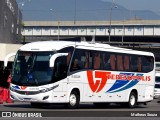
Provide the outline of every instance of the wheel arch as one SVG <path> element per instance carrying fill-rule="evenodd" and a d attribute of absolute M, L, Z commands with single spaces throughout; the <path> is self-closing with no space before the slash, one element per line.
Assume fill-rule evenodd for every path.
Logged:
<path fill-rule="evenodd" d="M 79 97 L 81 101 L 81 97 L 80 93 L 81 95 L 80 88 L 76 87 L 72 88 L 71 88 L 68 93 L 67 100 L 68 103 L 69 101 L 69 97 L 72 91 L 78 92 L 76 93 L 80 96 Z"/>
<path fill-rule="evenodd" d="M 131 90 L 129 95 L 130 97 L 130 95 L 132 92 L 135 93 L 137 102 L 138 100 L 138 91 L 135 89 L 133 89 Z M 128 100 L 129 98 L 128 96 Z"/>

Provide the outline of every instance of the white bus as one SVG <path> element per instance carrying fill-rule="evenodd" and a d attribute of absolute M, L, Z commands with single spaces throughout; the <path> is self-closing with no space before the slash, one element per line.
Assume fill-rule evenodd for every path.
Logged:
<path fill-rule="evenodd" d="M 12 72 L 10 89 L 11 95 L 11 99 L 15 101 L 23 101 L 30 102 L 33 107 L 39 106 L 45 103 L 64 103 L 67 107 L 72 108 L 78 108 L 80 103 L 93 103 L 96 105 L 104 105 L 108 103 L 125 103 L 128 107 L 133 108 L 136 104 L 141 103 L 145 103 L 149 102 L 153 100 L 154 93 L 155 77 L 155 66 L 154 55 L 149 52 L 145 52 L 128 49 L 113 47 L 107 44 L 94 43 L 80 42 L 56 41 L 45 41 L 43 42 L 36 42 L 27 44 L 21 47 L 16 54 L 13 68 Z"/>

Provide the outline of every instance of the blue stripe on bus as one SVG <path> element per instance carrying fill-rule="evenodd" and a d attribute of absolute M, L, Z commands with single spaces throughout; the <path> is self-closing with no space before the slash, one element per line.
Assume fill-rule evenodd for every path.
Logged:
<path fill-rule="evenodd" d="M 116 80 L 116 82 L 114 84 L 107 92 L 112 93 L 119 92 L 130 88 L 137 84 L 139 81 L 140 80 L 131 80 L 133 81 L 125 80 Z M 134 73 L 121 73 L 119 74 L 128 75 L 132 75 L 133 77 Z M 135 76 L 143 76 L 143 74 L 138 74 Z"/>
<path fill-rule="evenodd" d="M 115 90 L 125 85 L 129 82 L 131 81 L 127 80 L 116 80 L 116 81 L 112 87 L 106 92 L 109 92 Z M 129 75 L 133 76 L 135 74 L 133 73 L 120 73 L 120 75 Z"/>

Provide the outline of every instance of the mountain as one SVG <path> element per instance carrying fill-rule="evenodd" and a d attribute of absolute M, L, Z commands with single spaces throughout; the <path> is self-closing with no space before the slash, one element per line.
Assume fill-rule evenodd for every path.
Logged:
<path fill-rule="evenodd" d="M 136 18 L 143 19 L 151 20 L 152 19 L 160 19 L 160 16 L 151 11 L 147 10 L 142 10 L 144 11 L 138 10 L 132 10 L 132 11 L 125 8 L 124 7 L 117 4 L 117 5 L 116 9 L 114 5 L 111 11 L 111 4 L 113 3 L 108 2 L 104 2 L 100 0 L 30 0 L 30 2 L 27 2 L 27 0 L 23 0 L 25 3 L 23 7 L 22 6 L 23 19 L 26 20 L 36 20 L 41 21 L 39 20 L 51 21 L 49 20 L 58 21 L 56 20 L 65 21 L 70 21 L 77 20 L 75 21 L 85 20 L 89 21 L 90 20 L 109 20 L 110 18 L 110 16 L 112 20 L 117 20 L 132 19 Z M 22 0 L 17 0 L 17 1 L 19 4 Z M 111 16 L 110 15 L 111 12 Z"/>

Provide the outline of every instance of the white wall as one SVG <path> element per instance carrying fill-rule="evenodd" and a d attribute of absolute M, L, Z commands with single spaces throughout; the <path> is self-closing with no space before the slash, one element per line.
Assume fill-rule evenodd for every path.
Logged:
<path fill-rule="evenodd" d="M 69 35 L 78 35 L 78 29 L 75 27 L 71 27 L 67 30 L 69 30 Z"/>
<path fill-rule="evenodd" d="M 6 44 L 0 43 L 0 51 L 2 51 L 4 52 L 1 52 L 0 57 L 0 61 L 4 61 L 4 59 L 8 54 L 17 52 L 17 50 L 23 45 L 21 44 Z M 13 61 L 14 59 L 14 58 L 13 56 L 10 60 L 9 58 L 9 61 Z"/>
<path fill-rule="evenodd" d="M 69 35 L 69 31 L 67 27 L 63 27 L 59 29 L 59 35 L 64 35 L 62 36 Z"/>
<path fill-rule="evenodd" d="M 123 27 L 115 27 L 115 35 L 121 36 L 125 33 L 122 32 L 124 31 Z"/>
<path fill-rule="evenodd" d="M 49 28 L 42 28 L 42 35 L 46 36 L 47 35 L 51 35 L 51 29 Z"/>
<path fill-rule="evenodd" d="M 96 27 L 96 35 L 106 35 L 106 31 L 105 27 Z"/>
<path fill-rule="evenodd" d="M 134 27 L 125 27 L 125 35 L 128 36 L 133 36 L 134 32 Z"/>
<path fill-rule="evenodd" d="M 21 34 L 24 35 L 27 35 L 25 36 L 29 35 L 33 35 L 33 29 L 31 28 L 27 28 L 23 30 L 25 31 Z M 23 34 L 23 33 L 24 33 L 25 34 Z"/>
<path fill-rule="evenodd" d="M 76 27 L 61 27 L 60 26 L 58 31 L 58 27 L 54 27 L 50 28 L 51 27 L 46 28 L 36 27 L 34 29 L 30 28 L 26 28 L 22 33 L 22 35 L 29 36 L 33 35 L 37 35 L 50 36 L 50 35 L 57 36 L 59 30 L 59 35 L 66 36 L 70 35 L 73 36 L 78 36 L 76 35 L 82 36 L 86 36 L 86 35 L 90 36 L 95 35 L 99 36 L 104 35 L 109 35 L 108 31 L 109 27 L 98 27 L 100 26 L 94 27 L 80 27 L 82 26 Z M 129 36 L 141 36 L 145 35 L 146 36 L 150 36 L 154 35 L 159 36 L 160 34 L 160 27 L 138 26 L 117 26 L 113 26 L 111 30 L 111 36 L 122 36 L 120 35 Z"/>
<path fill-rule="evenodd" d="M 160 36 L 160 27 L 154 27 L 154 35 L 159 36 Z"/>
<path fill-rule="evenodd" d="M 87 27 L 87 35 L 96 35 L 96 28 L 94 27 Z"/>
<path fill-rule="evenodd" d="M 145 36 L 149 36 L 154 34 L 153 31 L 153 27 L 144 27 L 144 34 Z"/>
<path fill-rule="evenodd" d="M 58 28 L 51 28 L 51 35 L 58 35 Z"/>
<path fill-rule="evenodd" d="M 87 35 L 87 32 L 86 27 L 78 27 L 78 35 Z"/>
<path fill-rule="evenodd" d="M 140 26 L 138 27 L 134 27 L 134 35 L 137 36 L 143 36 L 144 32 L 144 27 Z"/>
<path fill-rule="evenodd" d="M 42 29 L 37 27 L 35 28 L 33 28 L 33 35 L 42 35 Z"/>

